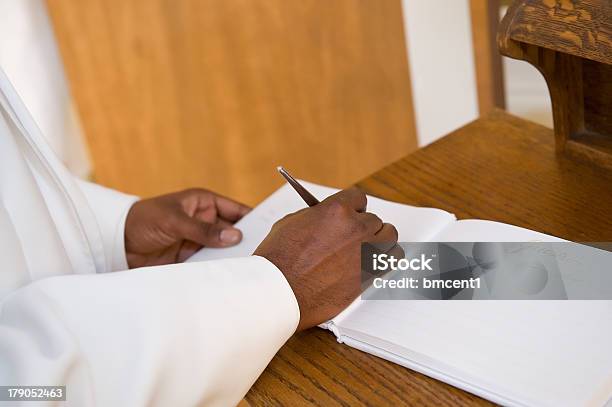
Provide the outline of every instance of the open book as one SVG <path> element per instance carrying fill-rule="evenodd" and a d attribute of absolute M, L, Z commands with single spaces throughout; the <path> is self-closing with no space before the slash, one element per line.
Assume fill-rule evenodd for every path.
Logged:
<path fill-rule="evenodd" d="M 334 319 L 321 326 L 336 334 L 337 340 L 350 346 L 420 372 L 503 405 L 558 406 L 603 406 L 612 398 L 612 301 L 444 301 L 366 300 L 358 299 Z M 533 231 L 501 223 L 479 220 L 457 220 L 454 215 L 438 209 L 413 207 L 368 197 L 368 210 L 397 227 L 400 241 L 446 241 L 450 242 L 467 241 L 560 241 L 560 239 Z M 292 188 L 285 185 L 270 196 L 236 225 L 244 232 L 244 240 L 236 247 L 221 249 L 202 249 L 188 261 L 198 261 L 251 255 L 275 222 L 286 214 L 304 208 L 303 202 Z M 304 182 L 304 186 L 321 200 L 334 193 L 335 189 Z"/>

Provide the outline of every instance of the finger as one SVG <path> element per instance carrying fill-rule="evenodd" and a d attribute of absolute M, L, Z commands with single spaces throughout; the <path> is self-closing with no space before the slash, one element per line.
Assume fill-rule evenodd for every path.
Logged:
<path fill-rule="evenodd" d="M 225 220 L 221 218 L 217 218 L 216 224 L 217 223 L 223 227 L 226 228 L 233 228 L 233 222 Z"/>
<path fill-rule="evenodd" d="M 383 227 L 383 223 L 381 219 L 376 215 L 372 213 L 368 212 L 358 214 L 360 220 L 365 224 L 367 228 L 367 232 L 370 234 L 375 234 L 379 232 Z"/>
<path fill-rule="evenodd" d="M 224 227 L 233 227 L 234 223 L 234 222 L 226 220 L 222 218 L 215 216 L 212 217 L 205 213 L 204 214 L 201 212 L 195 213 L 192 217 L 206 223 L 217 223 Z"/>
<path fill-rule="evenodd" d="M 239 220 L 249 212 L 252 209 L 245 205 L 233 200 L 219 195 L 215 195 L 215 201 L 217 209 L 218 215 L 222 218 L 229 221 L 234 222 Z"/>
<path fill-rule="evenodd" d="M 202 248 L 202 245 L 196 243 L 189 240 L 184 240 L 181 245 L 177 255 L 177 262 L 181 263 L 185 261 Z"/>
<path fill-rule="evenodd" d="M 388 241 L 398 242 L 398 232 L 396 228 L 393 224 L 388 223 L 384 223 L 380 230 L 376 233 L 376 237 L 381 239 L 388 239 Z"/>
<path fill-rule="evenodd" d="M 181 192 L 184 205 L 194 204 L 192 211 L 186 210 L 190 215 L 196 214 L 204 221 L 212 222 L 213 218 L 220 217 L 231 222 L 235 222 L 242 218 L 247 213 L 251 210 L 248 206 L 244 205 L 233 200 L 204 189 L 192 188 Z"/>
<path fill-rule="evenodd" d="M 354 187 L 340 191 L 333 195 L 325 199 L 324 202 L 334 201 L 339 201 L 351 208 L 359 212 L 365 212 L 367 205 L 367 198 L 364 192 Z"/>
<path fill-rule="evenodd" d="M 212 247 L 223 247 L 232 246 L 238 243 L 242 240 L 242 235 L 241 231 L 233 227 L 229 227 L 219 223 L 206 223 L 186 215 L 181 218 L 177 225 L 177 229 L 178 237 L 190 240 L 203 246 Z"/>
<path fill-rule="evenodd" d="M 397 243 L 387 251 L 387 254 L 394 257 L 398 259 L 405 258 L 405 252 L 403 248 Z"/>
<path fill-rule="evenodd" d="M 397 229 L 393 225 L 388 223 L 384 223 L 382 227 L 372 238 L 368 240 L 371 243 L 375 243 L 378 248 L 385 252 L 387 252 L 397 245 L 398 235 Z"/>

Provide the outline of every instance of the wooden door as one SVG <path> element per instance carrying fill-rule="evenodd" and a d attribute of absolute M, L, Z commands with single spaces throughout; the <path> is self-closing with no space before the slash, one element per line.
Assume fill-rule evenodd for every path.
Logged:
<path fill-rule="evenodd" d="M 400 0 L 46 0 L 74 95 L 79 109 L 94 167 L 94 178 L 102 184 L 145 196 L 191 186 L 206 187 L 253 205 L 283 183 L 274 168 L 282 164 L 298 177 L 340 187 L 348 185 L 417 148 Z"/>

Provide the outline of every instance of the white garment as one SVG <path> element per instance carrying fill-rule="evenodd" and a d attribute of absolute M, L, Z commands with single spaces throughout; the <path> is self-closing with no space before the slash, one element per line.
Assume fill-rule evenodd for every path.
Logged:
<path fill-rule="evenodd" d="M 136 198 L 91 184 L 75 181 L 50 150 L 5 75 L 0 69 L 0 262 L 0 385 L 67 385 L 67 406 L 157 406 L 234 405 L 241 399 L 277 351 L 294 332 L 299 320 L 299 308 L 293 292 L 281 272 L 267 260 L 255 256 L 244 258 L 143 268 L 126 272 L 123 232 L 126 214 Z"/>

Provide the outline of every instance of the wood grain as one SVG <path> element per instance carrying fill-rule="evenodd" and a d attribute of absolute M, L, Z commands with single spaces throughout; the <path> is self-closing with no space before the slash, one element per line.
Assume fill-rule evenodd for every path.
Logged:
<path fill-rule="evenodd" d="M 505 96 L 501 55 L 498 49 L 496 39 L 498 28 L 500 4 L 499 0 L 470 0 L 470 12 L 476 76 L 479 111 L 480 115 L 484 115 L 495 108 L 505 108 Z"/>
<path fill-rule="evenodd" d="M 505 55 L 529 62 L 541 72 L 547 83 L 551 98 L 557 151 L 607 168 L 612 168 L 612 3 L 604 0 L 588 0 L 579 2 L 540 0 L 520 0 L 512 4 L 501 24 L 498 40 L 501 52 Z"/>
<path fill-rule="evenodd" d="M 362 180 L 357 185 L 369 194 L 407 204 L 440 208 L 454 213 L 460 218 L 487 219 L 509 223 L 576 241 L 611 241 L 612 230 L 612 171 L 555 154 L 553 130 L 511 116 L 495 109 L 489 115 L 466 126 Z M 487 401 L 415 372 L 337 343 L 333 335 L 325 331 L 314 329 L 294 336 L 280 351 L 248 394 L 247 399 L 254 405 L 351 405 L 466 406 L 491 405 Z"/>
<path fill-rule="evenodd" d="M 503 30 L 503 41 L 511 40 L 544 48 L 575 56 L 600 62 L 606 64 L 612 64 L 612 3 L 608 0 L 516 0 L 507 11 L 508 21 Z"/>
<path fill-rule="evenodd" d="M 454 132 L 437 142 L 418 151 L 363 180 L 357 184 L 369 193 L 397 201 L 420 206 L 433 206 L 455 213 L 460 219 L 473 218 L 493 220 L 512 224 L 575 241 L 612 241 L 612 171 L 595 165 L 555 154 L 554 137 L 551 129 L 525 121 L 497 110 L 484 119 L 476 121 Z"/>
<path fill-rule="evenodd" d="M 254 205 L 283 183 L 274 168 L 281 163 L 298 176 L 343 187 L 416 149 L 416 140 L 400 0 L 287 1 L 283 0 L 48 0 L 47 2 L 91 152 L 97 182 L 136 194 L 150 195 L 190 186 L 204 186 Z"/>
<path fill-rule="evenodd" d="M 587 96 L 584 102 L 584 112 L 585 130 L 591 133 L 612 135 L 612 65 L 601 64 L 590 60 L 582 60 L 582 66 L 583 76 L 582 80 L 583 94 Z"/>
<path fill-rule="evenodd" d="M 460 404 L 480 406 L 491 405 L 487 401 L 413 371 L 359 351 L 337 342 L 331 333 L 318 329 L 297 334 L 289 340 L 273 360 L 245 398 L 253 405 L 262 406 L 276 405 L 285 406 L 312 405 L 317 406 L 355 406 L 359 405 L 378 406 L 419 405 L 444 406 L 452 407 Z"/>

